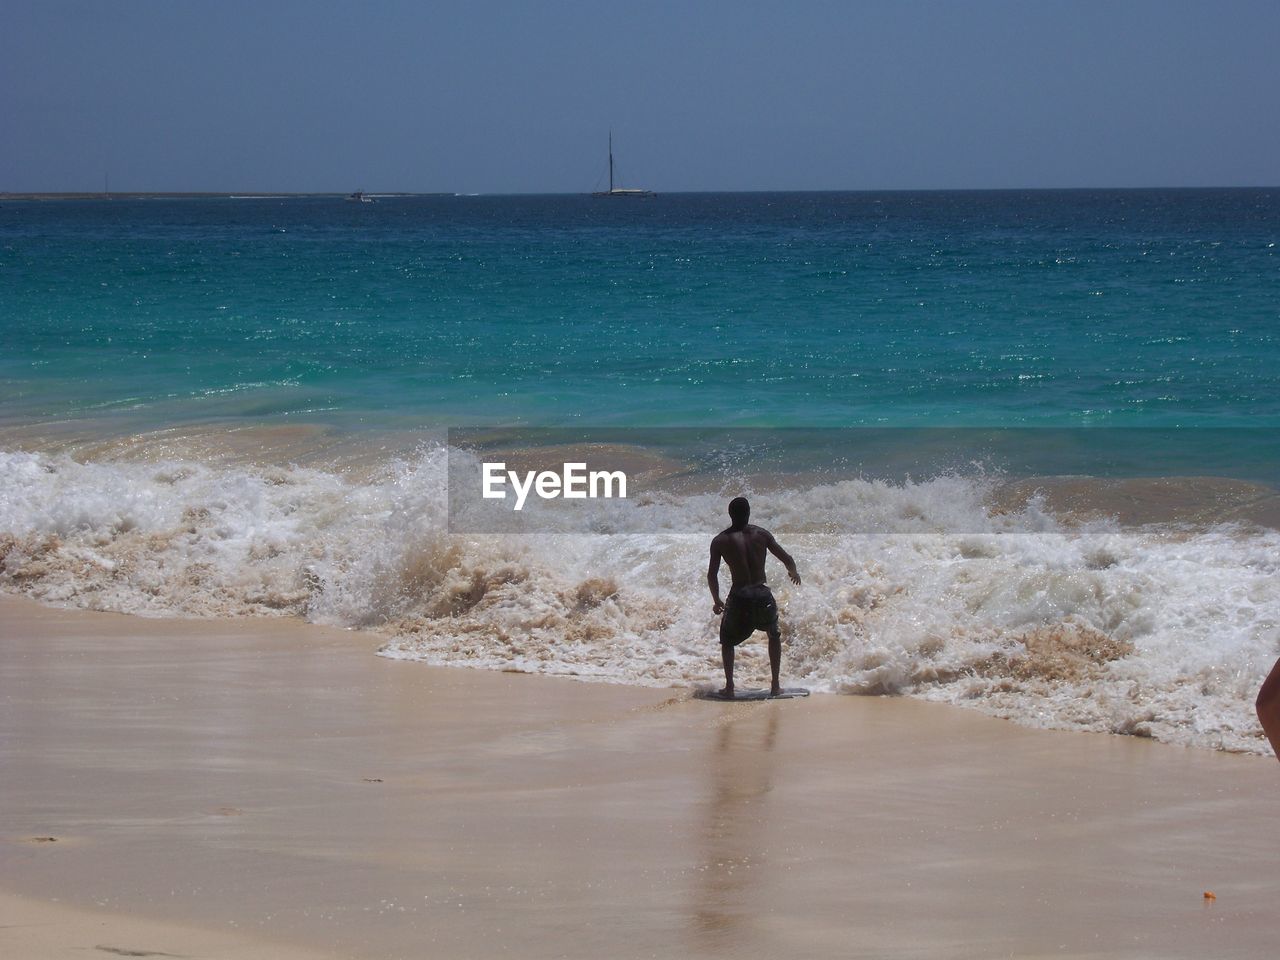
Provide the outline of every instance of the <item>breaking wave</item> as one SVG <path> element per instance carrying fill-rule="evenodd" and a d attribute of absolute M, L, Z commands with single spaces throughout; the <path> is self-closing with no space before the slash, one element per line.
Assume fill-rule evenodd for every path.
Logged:
<path fill-rule="evenodd" d="M 708 537 L 723 521 L 724 491 L 672 494 L 613 506 L 611 535 L 560 533 L 503 537 L 448 532 L 447 449 L 433 445 L 357 479 L 337 471 L 193 462 L 87 462 L 42 453 L 0 452 L 0 586 L 47 602 L 150 616 L 282 615 L 379 632 L 388 657 L 639 684 L 689 686 L 718 676 L 716 625 L 704 580 Z M 1280 647 L 1280 533 L 1249 524 L 1121 526 L 1103 521 L 1068 523 L 1036 497 L 995 509 L 990 477 L 945 476 L 899 485 L 859 480 L 801 485 L 760 496 L 756 513 L 798 559 L 805 584 L 776 586 L 783 617 L 785 677 L 829 693 L 908 695 L 966 705 L 1028 725 L 1141 735 L 1175 743 L 1234 751 L 1264 751 L 1251 700 Z M 748 683 L 767 674 L 763 644 L 748 643 L 738 661 Z"/>

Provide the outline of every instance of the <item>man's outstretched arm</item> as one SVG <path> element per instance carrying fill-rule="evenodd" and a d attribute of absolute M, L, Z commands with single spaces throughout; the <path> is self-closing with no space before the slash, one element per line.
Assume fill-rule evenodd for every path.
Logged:
<path fill-rule="evenodd" d="M 769 551 L 780 561 L 783 563 L 792 582 L 797 585 L 801 585 L 801 579 L 799 574 L 793 557 L 782 548 L 777 542 L 775 538 L 770 534 L 767 546 Z"/>
<path fill-rule="evenodd" d="M 721 561 L 721 554 L 717 544 L 713 541 L 710 548 L 710 557 L 707 575 L 707 583 L 713 599 L 713 614 L 722 614 L 724 608 L 720 595 L 720 591 L 718 579 L 718 572 Z"/>

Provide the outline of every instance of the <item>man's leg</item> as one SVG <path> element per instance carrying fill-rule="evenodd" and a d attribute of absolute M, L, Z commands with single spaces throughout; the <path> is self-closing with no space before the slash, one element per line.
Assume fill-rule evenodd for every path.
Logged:
<path fill-rule="evenodd" d="M 776 625 L 768 631 L 768 650 L 771 673 L 771 695 L 778 695 L 781 691 L 779 683 L 781 652 L 781 642 L 780 631 Z"/>
<path fill-rule="evenodd" d="M 734 683 L 733 674 L 734 670 L 735 648 L 733 644 L 729 643 L 722 643 L 722 657 L 726 682 L 725 688 L 720 692 L 726 696 L 733 696 L 734 692 Z"/>
<path fill-rule="evenodd" d="M 1259 719 L 1276 755 L 1280 759 L 1280 661 L 1279 659 L 1260 689 L 1256 702 L 1256 709 Z"/>

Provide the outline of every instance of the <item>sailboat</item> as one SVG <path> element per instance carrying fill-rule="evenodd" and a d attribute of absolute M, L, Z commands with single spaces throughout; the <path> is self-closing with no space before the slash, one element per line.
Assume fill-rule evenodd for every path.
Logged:
<path fill-rule="evenodd" d="M 614 165 L 612 149 L 612 138 L 610 130 L 609 139 L 609 191 L 592 192 L 592 196 L 599 197 L 647 197 L 656 195 L 653 191 L 637 188 L 630 188 L 616 187 L 614 181 Z"/>

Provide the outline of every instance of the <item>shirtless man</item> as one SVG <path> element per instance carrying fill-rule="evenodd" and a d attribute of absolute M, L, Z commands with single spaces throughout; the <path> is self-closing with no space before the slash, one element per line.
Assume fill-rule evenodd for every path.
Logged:
<path fill-rule="evenodd" d="M 765 581 L 766 550 L 783 563 L 792 582 L 799 585 L 801 581 L 794 559 L 780 546 L 769 531 L 748 523 L 750 508 L 747 499 L 739 496 L 729 503 L 728 511 L 732 522 L 730 527 L 719 533 L 711 542 L 707 582 L 713 598 L 713 613 L 721 616 L 720 637 L 726 684 L 720 695 L 729 698 L 734 696 L 733 668 L 735 647 L 758 629 L 766 630 L 771 671 L 771 697 L 781 693 L 779 682 L 781 643 L 776 603 Z M 722 559 L 729 567 L 733 581 L 726 602 L 721 602 L 718 573 Z"/>

